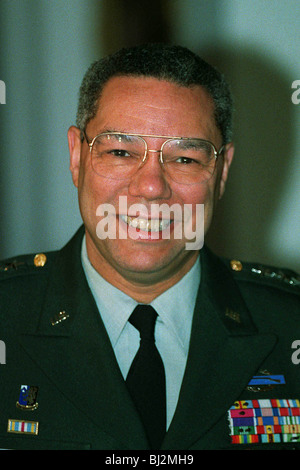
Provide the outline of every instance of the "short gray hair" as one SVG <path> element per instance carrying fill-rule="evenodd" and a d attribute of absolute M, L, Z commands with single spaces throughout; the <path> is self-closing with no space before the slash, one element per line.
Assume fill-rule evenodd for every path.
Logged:
<path fill-rule="evenodd" d="M 101 93 L 104 86 L 110 78 L 117 76 L 145 76 L 173 82 L 181 86 L 189 87 L 197 85 L 203 87 L 209 94 L 213 100 L 215 109 L 214 111 L 216 124 L 221 133 L 224 145 L 232 140 L 232 96 L 228 85 L 223 75 L 217 70 L 197 55 L 185 47 L 166 44 L 147 44 L 128 48 L 124 48 L 113 54 L 95 62 L 88 69 L 83 79 L 80 89 L 76 123 L 79 129 L 83 132 L 89 122 L 96 114 Z"/>

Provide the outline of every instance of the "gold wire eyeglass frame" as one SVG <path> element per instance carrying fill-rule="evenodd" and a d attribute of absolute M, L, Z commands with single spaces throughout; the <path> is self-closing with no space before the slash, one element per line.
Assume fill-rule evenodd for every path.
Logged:
<path fill-rule="evenodd" d="M 144 142 L 145 148 L 145 152 L 143 157 L 141 161 L 141 166 L 145 163 L 148 153 L 159 153 L 160 155 L 159 159 L 162 166 L 164 163 L 162 156 L 164 146 L 169 142 L 173 140 L 188 141 L 195 140 L 206 143 L 211 145 L 214 153 L 215 161 L 215 165 L 218 158 L 224 150 L 225 146 L 226 145 L 222 145 L 218 151 L 215 145 L 211 142 L 207 140 L 199 138 L 184 137 L 168 136 L 161 135 L 143 134 L 130 133 L 113 131 L 111 132 L 106 132 L 98 134 L 92 139 L 88 138 L 85 131 L 83 131 L 83 134 L 89 147 L 90 155 L 92 152 L 93 146 L 95 142 L 98 137 L 108 135 L 112 135 L 129 136 L 138 137 Z M 147 140 L 143 139 L 148 137 L 153 138 L 159 138 L 166 139 L 162 144 L 160 150 L 149 149 L 146 141 Z"/>

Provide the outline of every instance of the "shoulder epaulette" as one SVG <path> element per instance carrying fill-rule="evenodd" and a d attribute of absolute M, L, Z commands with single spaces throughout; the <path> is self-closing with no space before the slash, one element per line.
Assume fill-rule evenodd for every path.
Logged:
<path fill-rule="evenodd" d="M 300 292 L 300 275 L 292 270 L 284 268 L 279 268 L 256 263 L 251 263 L 238 260 L 227 260 L 227 265 L 229 262 L 230 269 L 235 273 L 235 277 L 252 282 L 261 282 L 269 285 L 281 287 L 288 287 Z"/>
<path fill-rule="evenodd" d="M 2 261 L 0 261 L 0 279 L 4 279 L 12 276 L 24 274 L 28 273 L 32 271 L 36 271 L 47 266 L 47 263 L 49 255 L 42 253 L 36 253 L 38 254 L 22 255 Z"/>

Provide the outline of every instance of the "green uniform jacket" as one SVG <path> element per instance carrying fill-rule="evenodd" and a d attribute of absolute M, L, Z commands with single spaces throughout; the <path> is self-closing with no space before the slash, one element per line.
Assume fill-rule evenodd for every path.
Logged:
<path fill-rule="evenodd" d="M 75 236 L 61 251 L 49 253 L 44 256 L 22 256 L 0 264 L 0 340 L 5 343 L 6 356 L 0 362 L 0 448 L 15 449 L 94 449 L 117 450 L 149 449 L 143 428 L 128 393 L 103 324 L 83 271 L 80 257 L 83 232 L 82 227 Z M 194 315 L 188 360 L 176 411 L 161 450 L 225 449 L 260 448 L 265 449 L 300 448 L 300 364 L 295 341 L 300 339 L 300 298 L 299 277 L 289 270 L 280 271 L 262 266 L 222 260 L 205 248 L 201 252 L 201 282 Z M 18 407 L 21 384 L 39 388 L 37 394 L 33 393 L 27 409 Z M 251 379 L 256 376 L 266 377 L 267 385 L 248 386 Z"/>

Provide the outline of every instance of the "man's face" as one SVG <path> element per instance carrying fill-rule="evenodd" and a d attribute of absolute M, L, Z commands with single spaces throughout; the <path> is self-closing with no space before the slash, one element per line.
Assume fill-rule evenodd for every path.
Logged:
<path fill-rule="evenodd" d="M 205 233 L 210 224 L 215 204 L 224 191 L 224 187 L 233 152 L 232 146 L 227 146 L 224 156 L 220 157 L 214 174 L 207 182 L 189 185 L 175 182 L 165 172 L 159 161 L 159 153 L 149 152 L 146 163 L 128 180 L 118 180 L 96 174 L 91 165 L 91 156 L 87 142 L 80 143 L 79 130 L 73 127 L 69 131 L 69 140 L 73 181 L 78 190 L 80 208 L 86 231 L 87 248 L 90 260 L 96 269 L 109 280 L 115 275 L 128 281 L 150 285 L 168 279 L 178 279 L 187 272 L 194 263 L 198 255 L 197 251 L 186 250 L 186 238 L 177 239 L 171 234 L 169 238 L 153 237 L 141 229 L 137 238 L 118 238 L 119 228 L 123 234 L 128 228 L 121 215 L 126 215 L 120 205 L 120 196 L 127 196 L 127 208 L 135 204 L 144 204 L 150 217 L 152 204 L 178 204 L 183 208 L 185 204 L 190 204 L 194 208 L 199 204 L 205 204 Z M 142 135 L 196 137 L 211 141 L 218 150 L 222 144 L 221 135 L 215 124 L 213 113 L 214 105 L 208 94 L 200 87 L 186 88 L 170 82 L 147 77 L 131 77 L 124 76 L 111 78 L 103 88 L 96 116 L 87 124 L 86 133 L 89 139 L 108 130 Z M 100 219 L 96 212 L 100 204 L 109 204 L 114 207 L 116 215 L 116 238 L 99 239 L 95 231 Z M 149 149 L 158 151 L 165 139 L 154 137 L 145 137 Z M 193 226 L 195 226 L 195 211 L 193 211 Z"/>

